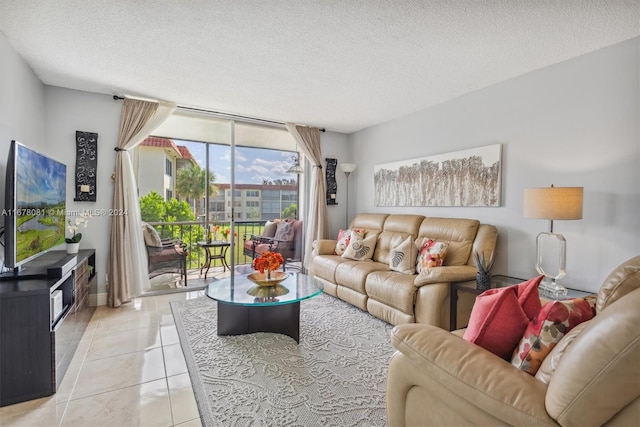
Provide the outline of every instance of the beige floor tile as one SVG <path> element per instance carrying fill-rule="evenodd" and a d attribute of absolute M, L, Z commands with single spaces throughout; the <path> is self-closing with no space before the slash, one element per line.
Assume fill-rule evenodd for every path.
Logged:
<path fill-rule="evenodd" d="M 174 344 L 167 346 L 163 346 L 163 350 L 166 370 L 166 375 L 171 376 L 188 372 L 186 363 L 180 344 Z"/>
<path fill-rule="evenodd" d="M 31 401 L 29 405 L 22 406 L 23 409 L 30 405 L 31 409 L 24 411 L 16 411 L 10 412 L 4 410 L 8 407 L 0 409 L 0 426 L 5 427 L 30 427 L 59 426 L 64 414 L 67 403 L 57 405 L 51 404 L 40 406 L 34 405 L 35 401 Z M 40 402 L 42 399 L 38 399 Z M 16 405 L 11 405 L 15 407 Z"/>
<path fill-rule="evenodd" d="M 167 384 L 164 379 L 153 381 L 108 392 L 69 402 L 66 412 L 62 421 L 61 427 L 72 427 L 85 426 L 98 427 L 102 426 L 109 427 L 164 426 L 168 427 L 173 425 Z"/>
<path fill-rule="evenodd" d="M 196 419 L 191 420 L 184 423 L 174 425 L 176 426 L 174 427 L 202 427 L 202 423 L 200 418 L 196 418 Z"/>
<path fill-rule="evenodd" d="M 160 328 L 162 343 L 163 346 L 179 343 L 179 339 L 177 330 L 174 323 L 170 325 L 161 325 Z"/>
<path fill-rule="evenodd" d="M 149 328 L 143 328 L 119 331 L 95 336 L 87 353 L 86 360 L 93 360 L 146 350 L 159 347 L 161 346 L 160 332 L 157 326 Z"/>
<path fill-rule="evenodd" d="M 156 327 L 160 325 L 156 311 L 132 311 L 130 312 L 123 312 L 117 315 L 113 315 L 106 317 L 100 318 L 94 337 L 114 332 L 134 329 Z"/>
<path fill-rule="evenodd" d="M 167 378 L 170 399 L 171 401 L 171 408 L 173 416 L 173 420 L 176 425 L 193 419 L 199 417 L 199 413 L 188 373 L 175 376 L 171 376 Z"/>
<path fill-rule="evenodd" d="M 73 400 L 104 392 L 110 391 L 154 380 L 165 377 L 165 372 L 162 349 L 154 347 L 154 349 L 101 359 L 85 361 L 71 396 Z"/>

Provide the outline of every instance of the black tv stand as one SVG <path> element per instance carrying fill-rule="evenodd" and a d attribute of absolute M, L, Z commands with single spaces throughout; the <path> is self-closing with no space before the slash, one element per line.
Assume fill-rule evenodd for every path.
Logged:
<path fill-rule="evenodd" d="M 95 308 L 89 305 L 89 288 L 97 283 L 95 267 L 95 250 L 88 249 L 71 256 L 61 251 L 51 251 L 44 259 L 39 258 L 26 264 L 17 274 L 9 273 L 3 274 L 0 284 L 0 407 L 53 394 L 58 389 L 70 363 L 80 340 Z M 52 308 L 52 297 L 55 291 L 62 298 L 62 311 L 54 312 Z"/>

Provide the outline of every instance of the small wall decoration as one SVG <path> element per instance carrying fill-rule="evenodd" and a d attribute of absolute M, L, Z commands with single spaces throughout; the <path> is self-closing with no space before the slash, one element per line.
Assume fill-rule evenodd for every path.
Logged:
<path fill-rule="evenodd" d="M 409 160 L 378 165 L 374 166 L 375 206 L 425 206 L 442 207 L 501 206 L 501 143 L 477 148 Z"/>
<path fill-rule="evenodd" d="M 336 196 L 337 190 L 337 186 L 335 174 L 336 170 L 337 163 L 337 159 L 333 158 L 326 158 L 327 165 L 325 175 L 326 173 L 326 201 L 327 205 L 338 205 Z"/>
<path fill-rule="evenodd" d="M 76 194 L 75 201 L 96 201 L 96 182 L 97 160 L 97 144 L 98 134 L 89 132 L 76 131 L 76 165 L 75 178 Z"/>

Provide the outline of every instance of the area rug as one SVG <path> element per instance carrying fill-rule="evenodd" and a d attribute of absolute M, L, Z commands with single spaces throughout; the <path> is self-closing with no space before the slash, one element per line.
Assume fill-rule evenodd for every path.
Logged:
<path fill-rule="evenodd" d="M 203 426 L 386 426 L 385 396 L 388 365 L 394 350 L 389 340 L 392 326 L 342 301 L 325 294 L 313 298 L 301 302 L 299 346 L 292 338 L 281 334 L 263 333 L 235 336 L 218 336 L 216 332 L 217 303 L 207 297 L 170 303 L 201 417 Z"/>

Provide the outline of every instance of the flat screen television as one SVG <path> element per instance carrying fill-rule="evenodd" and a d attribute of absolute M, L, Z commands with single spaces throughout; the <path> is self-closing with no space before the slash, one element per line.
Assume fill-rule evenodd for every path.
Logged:
<path fill-rule="evenodd" d="M 16 141 L 12 141 L 7 163 L 5 191 L 5 208 L 3 212 L 5 227 L 5 267 L 18 269 L 25 263 L 43 254 L 53 248 L 65 242 L 66 198 L 66 165 L 49 157 L 43 155 Z"/>

